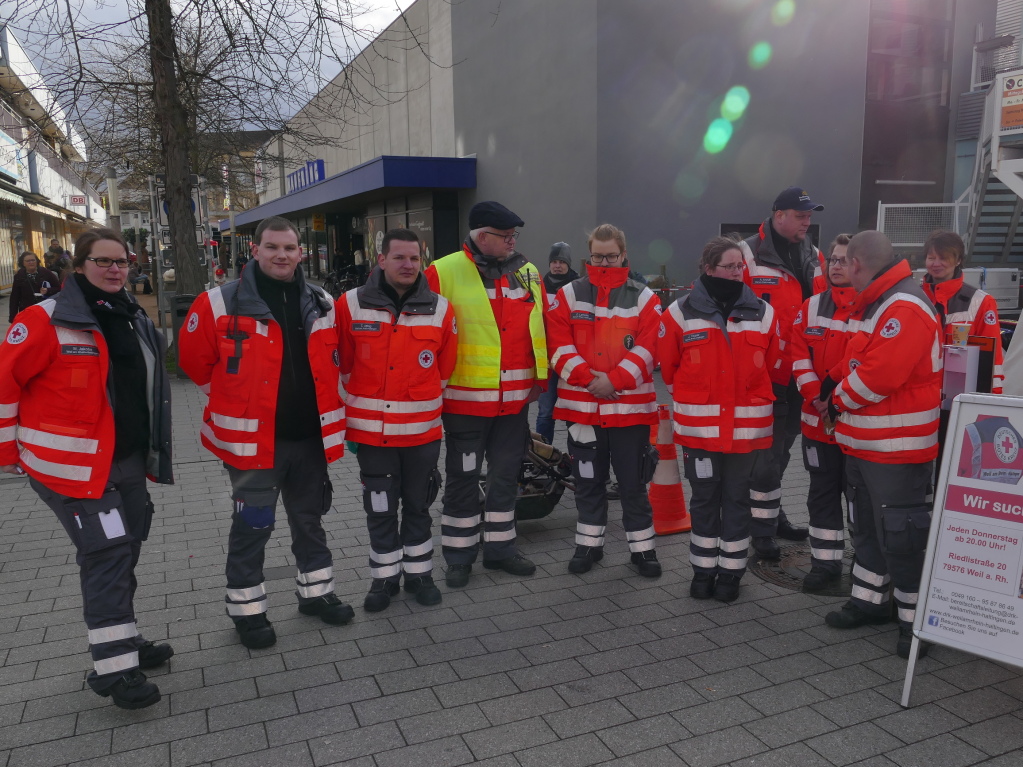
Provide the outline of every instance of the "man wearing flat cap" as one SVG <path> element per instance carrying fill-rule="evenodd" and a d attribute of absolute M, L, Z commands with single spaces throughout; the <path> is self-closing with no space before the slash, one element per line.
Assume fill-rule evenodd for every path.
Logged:
<path fill-rule="evenodd" d="M 825 287 L 822 281 L 823 259 L 807 234 L 813 211 L 824 211 L 824 206 L 816 203 L 802 187 L 790 187 L 777 194 L 771 215 L 763 222 L 757 234 L 740 243 L 745 262 L 744 280 L 758 297 L 771 304 L 779 324 L 779 343 L 783 356 L 771 374 L 776 399 L 774 405 L 773 447 L 757 452 L 750 484 L 752 515 L 751 535 L 753 548 L 761 559 L 779 560 L 781 553 L 774 536 L 792 540 L 806 540 L 808 529 L 793 527 L 781 507 L 781 481 L 789 460 L 790 450 L 800 432 L 800 418 L 802 399 L 794 382 L 787 348 L 796 316 L 804 300 Z"/>
<path fill-rule="evenodd" d="M 470 231 L 462 250 L 437 260 L 426 272 L 430 289 L 448 299 L 455 313 L 458 330 L 457 363 L 444 391 L 442 418 L 446 442 L 446 470 L 442 517 L 442 550 L 447 565 L 446 582 L 449 587 L 466 586 L 482 541 L 483 567 L 521 576 L 533 575 L 536 566 L 520 553 L 516 545 L 515 508 L 518 475 L 528 441 L 528 404 L 537 398 L 548 380 L 548 366 L 544 325 L 545 295 L 538 271 L 515 249 L 522 219 L 497 201 L 478 202 L 469 213 Z M 484 456 L 487 461 L 485 504 L 480 512 L 479 483 Z"/>

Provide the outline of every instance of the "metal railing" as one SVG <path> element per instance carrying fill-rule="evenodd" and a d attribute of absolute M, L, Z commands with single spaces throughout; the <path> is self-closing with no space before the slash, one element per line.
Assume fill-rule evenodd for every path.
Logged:
<path fill-rule="evenodd" d="M 937 229 L 951 230 L 963 237 L 967 234 L 969 223 L 972 189 L 967 189 L 956 201 L 948 203 L 906 204 L 892 204 L 878 203 L 877 229 L 887 235 L 895 248 L 922 247 L 930 233 Z"/>

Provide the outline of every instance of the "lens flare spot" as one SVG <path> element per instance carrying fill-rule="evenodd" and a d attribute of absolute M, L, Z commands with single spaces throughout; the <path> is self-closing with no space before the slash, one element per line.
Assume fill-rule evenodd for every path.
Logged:
<path fill-rule="evenodd" d="M 773 52 L 771 44 L 766 41 L 759 41 L 751 47 L 748 57 L 749 66 L 753 69 L 762 69 L 770 62 Z"/>
<path fill-rule="evenodd" d="M 745 86 L 734 86 L 729 90 L 724 99 L 721 106 L 721 114 L 724 119 L 731 121 L 737 120 L 743 115 L 750 101 L 750 92 Z"/>
<path fill-rule="evenodd" d="M 795 12 L 795 4 L 794 0 L 779 0 L 773 7 L 771 13 L 771 20 L 774 25 L 779 27 L 786 25 L 793 19 Z"/>
<path fill-rule="evenodd" d="M 673 247 L 668 240 L 662 238 L 653 240 L 648 246 L 647 251 L 648 258 L 654 263 L 658 265 L 664 265 L 670 262 L 673 255 Z"/>
<path fill-rule="evenodd" d="M 716 154 L 724 150 L 732 136 L 733 130 L 732 124 L 729 120 L 722 118 L 718 118 L 711 123 L 704 137 L 703 146 L 706 151 L 711 154 Z"/>
<path fill-rule="evenodd" d="M 683 170 L 676 178 L 673 189 L 675 200 L 680 203 L 687 203 L 697 200 L 701 198 L 706 188 L 706 180 L 699 175 L 689 170 Z"/>

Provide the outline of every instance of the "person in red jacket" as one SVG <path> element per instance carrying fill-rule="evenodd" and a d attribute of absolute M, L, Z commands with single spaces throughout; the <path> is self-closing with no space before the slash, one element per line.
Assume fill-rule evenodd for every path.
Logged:
<path fill-rule="evenodd" d="M 751 508 L 749 487 L 755 452 L 771 446 L 773 419 L 771 372 L 780 360 L 777 322 L 771 305 L 759 299 L 742 281 L 743 257 L 737 242 L 720 236 L 706 244 L 700 262 L 701 274 L 691 293 L 670 305 L 663 315 L 657 351 L 662 373 L 674 401 L 674 440 L 683 447 L 684 470 L 692 488 L 689 509 L 692 519 L 690 558 L 694 573 L 689 593 L 695 598 L 732 602 L 738 597 L 741 578 L 745 573 L 750 542 Z"/>
<path fill-rule="evenodd" d="M 821 590 L 840 579 L 844 553 L 845 527 L 842 499 L 845 482 L 845 461 L 828 422 L 826 402 L 831 390 L 822 390 L 822 380 L 829 380 L 828 373 L 842 362 L 851 330 L 849 321 L 856 294 L 848 279 L 846 251 L 851 235 L 840 234 L 830 246 L 826 279 L 831 287 L 805 301 L 795 320 L 791 337 L 792 373 L 803 400 L 802 411 L 802 448 L 804 465 L 811 479 L 806 500 L 810 518 L 811 569 L 802 582 L 805 591 Z"/>
<path fill-rule="evenodd" d="M 633 563 L 643 577 L 660 577 L 662 570 L 656 556 L 652 512 L 646 489 L 657 463 L 657 452 L 650 444 L 650 427 L 657 423 L 656 398 L 652 377 L 661 308 L 656 296 L 644 285 L 630 278 L 625 233 L 611 224 L 601 224 L 588 236 L 589 258 L 584 275 L 559 290 L 547 316 L 552 368 L 559 378 L 554 418 L 568 422 L 568 447 L 575 479 L 575 495 L 578 514 L 575 552 L 568 565 L 569 573 L 584 573 L 603 558 L 608 509 L 607 484 L 612 463 L 619 482 L 624 527 Z"/>
<path fill-rule="evenodd" d="M 824 210 L 824 206 L 817 203 L 801 187 L 789 187 L 778 194 L 774 202 L 771 216 L 763 222 L 758 233 L 740 243 L 745 263 L 744 279 L 757 297 L 769 303 L 775 311 L 780 329 L 779 347 L 782 353 L 781 365 L 771 371 L 776 397 L 774 404 L 774 438 L 769 448 L 756 456 L 750 487 L 753 523 L 751 527 L 754 549 L 762 559 L 778 559 L 781 553 L 774 536 L 790 540 L 805 540 L 808 534 L 807 528 L 793 527 L 781 506 L 782 477 L 789 461 L 791 448 L 800 433 L 800 415 L 802 400 L 791 375 L 789 345 L 794 319 L 802 303 L 813 294 L 822 270 L 823 260 L 808 234 L 813 212 Z"/>
<path fill-rule="evenodd" d="M 338 339 L 333 300 L 323 289 L 306 283 L 300 265 L 302 255 L 297 229 L 287 218 L 269 217 L 258 225 L 251 248 L 253 257 L 238 280 L 209 290 L 194 300 L 178 342 L 181 369 L 209 396 L 201 430 L 202 444 L 224 462 L 231 480 L 234 511 L 228 544 L 226 608 L 245 647 L 260 648 L 276 643 L 276 634 L 267 617 L 267 601 L 263 570 L 264 548 L 273 533 L 278 496 L 283 498 L 298 571 L 296 579 L 299 612 L 338 626 L 351 621 L 355 611 L 335 596 L 331 554 L 321 520 L 331 506 L 332 491 L 326 465 L 343 455 L 345 412 L 340 396 Z"/>
<path fill-rule="evenodd" d="M 869 231 L 857 234 L 849 243 L 846 257 L 849 280 L 858 293 L 852 318 L 856 331 L 849 340 L 843 362 L 829 376 L 838 383 L 831 396 L 829 414 L 838 417 L 834 434 L 846 457 L 846 490 L 855 556 L 851 598 L 840 610 L 826 614 L 826 624 L 839 629 L 888 622 L 890 615 L 889 588 L 893 586 L 900 633 L 896 653 L 908 658 L 932 508 L 926 499 L 931 479 L 932 463 L 937 453 L 941 378 L 941 329 L 932 305 L 915 281 L 906 260 L 896 260 L 890 241 L 880 232 Z"/>
<path fill-rule="evenodd" d="M 161 484 L 172 484 L 170 390 L 165 364 L 165 340 L 124 287 L 128 272 L 128 251 L 120 234 L 106 228 L 85 232 L 77 239 L 71 273 L 60 293 L 19 313 L 0 347 L 0 470 L 12 474 L 28 474 L 33 489 L 54 514 L 75 546 L 85 620 L 94 668 L 85 679 L 92 690 L 124 709 L 139 709 L 158 703 L 161 691 L 138 670 L 162 665 L 175 653 L 170 645 L 146 642 L 137 630 L 134 602 L 137 585 L 135 572 L 155 511 L 146 487 L 147 476 Z"/>
<path fill-rule="evenodd" d="M 944 332 L 944 344 L 952 343 L 952 324 L 957 323 L 970 324 L 970 335 L 987 336 L 994 339 L 994 364 L 992 372 L 991 393 L 1002 394 L 1003 374 L 1003 353 L 997 303 L 993 296 L 964 282 L 962 267 L 966 245 L 959 235 L 951 231 L 937 230 L 930 234 L 924 246 L 926 270 L 922 285 L 925 293 L 935 306 Z"/>
<path fill-rule="evenodd" d="M 432 539 L 430 509 L 442 482 L 437 466 L 441 441 L 442 391 L 455 366 L 457 343 L 454 311 L 447 300 L 431 291 L 421 272 L 421 243 L 415 232 L 401 228 L 385 233 L 375 269 L 363 286 L 345 293 L 336 303 L 340 341 L 341 375 L 346 391 L 347 440 L 357 448 L 370 543 L 371 588 L 363 603 L 367 612 L 381 612 L 398 592 L 403 573 L 406 589 L 422 605 L 436 605 L 442 597 L 432 578 Z M 399 529 L 398 503 L 402 505 L 402 521 Z"/>

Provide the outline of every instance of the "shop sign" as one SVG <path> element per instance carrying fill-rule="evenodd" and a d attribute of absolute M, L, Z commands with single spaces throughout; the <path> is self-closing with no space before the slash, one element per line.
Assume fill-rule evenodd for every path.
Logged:
<path fill-rule="evenodd" d="M 1001 133 L 1012 133 L 1023 130 L 1023 76 L 1005 76 L 1002 81 L 1001 115 L 1000 124 Z"/>
<path fill-rule="evenodd" d="M 307 161 L 304 167 L 287 175 L 287 193 L 290 194 L 325 180 L 325 165 L 324 160 L 320 159 Z"/>
<path fill-rule="evenodd" d="M 5 175 L 16 181 L 21 180 L 23 163 L 21 157 L 21 143 L 4 132 L 0 130 L 0 173 Z"/>
<path fill-rule="evenodd" d="M 312 214 L 312 230 L 315 232 L 326 232 L 326 224 L 325 215 L 321 214 Z"/>

